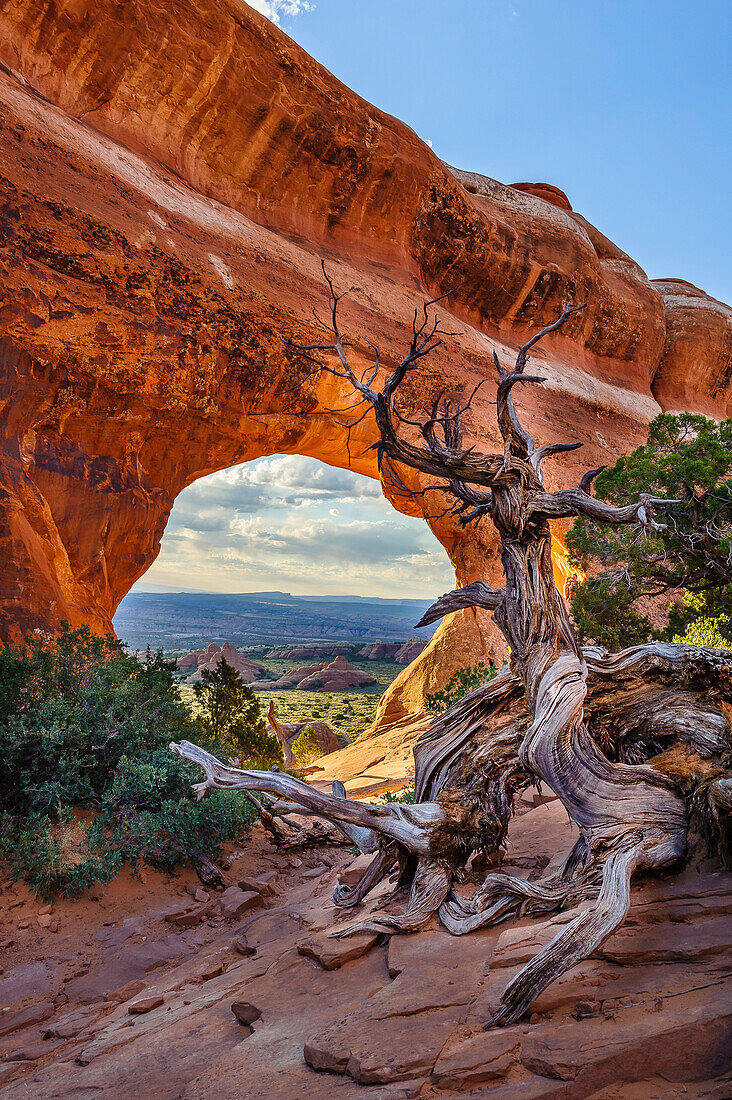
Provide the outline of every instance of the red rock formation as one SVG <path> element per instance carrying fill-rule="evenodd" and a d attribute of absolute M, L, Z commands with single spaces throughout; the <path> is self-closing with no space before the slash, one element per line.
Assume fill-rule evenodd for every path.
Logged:
<path fill-rule="evenodd" d="M 301 680 L 296 686 L 301 690 L 341 691 L 354 687 L 373 684 L 377 682 L 370 674 L 357 669 L 343 656 L 338 656 L 329 664 L 322 667 Z"/>
<path fill-rule="evenodd" d="M 220 646 L 212 641 L 206 649 L 198 649 L 191 652 L 178 659 L 177 664 L 179 670 L 192 673 L 187 678 L 187 683 L 193 683 L 201 678 L 201 674 L 204 669 L 213 670 L 219 665 L 222 659 L 237 670 L 244 682 L 250 684 L 258 680 L 266 671 L 265 667 L 259 663 L 242 656 L 237 649 L 227 642 Z"/>
<path fill-rule="evenodd" d="M 280 690 L 299 686 L 300 682 L 309 676 L 321 671 L 325 667 L 325 663 L 316 663 L 308 666 L 303 666 L 283 673 L 280 677 L 275 680 L 268 680 L 264 679 L 255 681 L 252 685 L 255 690 Z"/>
<path fill-rule="evenodd" d="M 523 417 L 543 440 L 580 439 L 585 451 L 555 465 L 555 480 L 575 484 L 580 472 L 636 445 L 659 408 L 689 407 L 723 413 L 729 404 L 729 311 L 696 291 L 654 286 L 631 259 L 570 208 L 556 188 L 531 184 L 512 188 L 475 174 L 450 171 L 407 126 L 362 101 L 241 0 L 179 0 L 161 7 L 145 0 L 12 0 L 0 10 L 1 188 L 0 447 L 0 632 L 55 628 L 63 617 L 108 632 L 117 603 L 155 558 L 174 497 L 206 473 L 268 453 L 302 453 L 376 476 L 370 421 L 357 428 L 347 452 L 345 391 L 328 376 L 300 391 L 290 389 L 300 369 L 288 362 L 278 335 L 283 329 L 303 339 L 316 332 L 311 309 L 323 301 L 319 257 L 324 255 L 339 286 L 354 288 L 345 311 L 359 363 L 371 356 L 364 336 L 379 342 L 386 367 L 403 353 L 413 309 L 428 295 L 459 286 L 443 309 L 459 320 L 460 333 L 426 365 L 412 391 L 416 411 L 427 393 L 447 379 L 458 393 L 491 372 L 491 351 L 507 360 L 526 334 L 554 317 L 567 297 L 588 305 L 538 356 L 547 383 L 542 394 L 521 394 Z M 388 703 L 395 714 L 443 683 L 457 665 L 502 652 L 486 617 L 465 611 L 446 623 Z M 460 531 L 451 519 L 430 517 L 430 497 L 404 501 L 385 488 L 396 507 L 427 518 L 463 581 L 497 579 L 491 531 Z M 470 431 L 490 444 L 492 379 L 476 399 Z"/>
<path fill-rule="evenodd" d="M 404 643 L 396 652 L 394 659 L 397 664 L 408 665 L 420 655 L 426 647 L 427 643 L 422 640 L 418 639 Z"/>
<path fill-rule="evenodd" d="M 393 658 L 397 651 L 401 648 L 400 643 L 376 643 L 365 646 L 359 650 L 359 655 L 364 657 L 369 660 L 381 660 Z"/>

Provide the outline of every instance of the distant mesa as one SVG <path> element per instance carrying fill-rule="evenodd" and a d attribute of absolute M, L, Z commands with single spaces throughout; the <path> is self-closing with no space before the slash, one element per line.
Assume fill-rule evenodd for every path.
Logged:
<path fill-rule="evenodd" d="M 340 691 L 359 686 L 363 686 L 378 683 L 370 674 L 357 669 L 343 656 L 337 656 L 331 663 L 315 670 L 297 685 L 300 690 Z"/>
<path fill-rule="evenodd" d="M 237 670 L 244 682 L 250 684 L 266 674 L 266 670 L 264 666 L 241 655 L 238 650 L 229 643 L 225 642 L 222 647 L 212 642 L 204 649 L 196 649 L 178 659 L 177 664 L 179 671 L 191 673 L 186 679 L 187 684 L 199 681 L 204 670 L 213 670 L 219 665 L 222 659 Z"/>
<path fill-rule="evenodd" d="M 374 684 L 379 682 L 369 674 L 356 668 L 344 656 L 338 655 L 330 664 L 322 663 L 313 664 L 288 671 L 276 680 L 257 680 L 250 685 L 256 690 L 278 690 L 294 688 L 312 691 L 341 691 L 356 687 Z"/>
<path fill-rule="evenodd" d="M 371 660 L 394 660 L 397 664 L 407 665 L 423 651 L 427 643 L 420 639 L 415 639 L 405 643 L 398 642 L 394 643 L 377 643 L 365 646 L 359 651 L 359 655 Z"/>

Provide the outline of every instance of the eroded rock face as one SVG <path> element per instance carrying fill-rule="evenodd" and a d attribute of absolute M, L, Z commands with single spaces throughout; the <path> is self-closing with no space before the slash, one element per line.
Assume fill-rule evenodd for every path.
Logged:
<path fill-rule="evenodd" d="M 312 309 L 323 302 L 322 255 L 339 287 L 353 287 L 343 318 L 354 337 L 353 363 L 364 366 L 371 354 L 365 337 L 379 344 L 387 369 L 404 354 L 413 310 L 428 296 L 459 286 L 443 309 L 459 332 L 423 368 L 404 398 L 414 413 L 445 380 L 457 395 L 489 375 L 493 348 L 507 364 L 525 337 L 556 316 L 566 298 L 588 304 L 537 356 L 547 380 L 542 393 L 521 393 L 522 414 L 536 436 L 547 442 L 579 439 L 585 448 L 552 467 L 553 484 L 576 484 L 581 472 L 635 446 L 660 408 L 692 408 L 722 416 L 729 407 L 730 311 L 687 284 L 652 284 L 633 260 L 579 216 L 556 188 L 534 184 L 512 188 L 478 175 L 450 170 L 407 126 L 362 101 L 241 0 L 155 6 L 146 0 L 51 3 L 46 0 L 15 0 L 0 12 L 0 96 L 3 112 L 0 264 L 5 295 L 0 315 L 1 415 L 0 629 L 6 638 L 22 630 L 55 629 L 63 618 L 109 632 L 116 604 L 155 559 L 174 498 L 187 484 L 215 470 L 270 453 L 301 453 L 377 477 L 371 417 L 347 434 L 359 412 L 331 375 L 294 390 L 305 369 L 287 360 L 279 333 L 316 339 Z M 391 689 L 385 710 L 402 715 L 460 665 L 503 655 L 503 643 L 484 615 L 464 612 L 447 621 L 420 659 L 416 673 Z M 398 509 L 425 517 L 454 564 L 459 582 L 500 579 L 490 529 L 462 530 L 434 504 L 434 494 L 407 500 L 388 485 L 383 490 Z M 492 377 L 475 400 L 466 434 L 495 447 Z"/>
<path fill-rule="evenodd" d="M 353 687 L 373 684 L 377 682 L 371 675 L 356 668 L 343 656 L 337 656 L 332 662 L 313 672 L 301 680 L 297 686 L 302 690 L 342 691 Z"/>
<path fill-rule="evenodd" d="M 225 642 L 222 647 L 215 643 L 211 643 L 204 649 L 197 649 L 185 655 L 177 660 L 178 669 L 190 673 L 187 679 L 187 683 L 193 683 L 199 680 L 204 669 L 211 671 L 218 667 L 222 659 L 234 668 L 240 675 L 243 681 L 248 684 L 259 680 L 266 672 L 265 667 L 259 663 L 243 656 L 238 650 L 229 643 Z"/>

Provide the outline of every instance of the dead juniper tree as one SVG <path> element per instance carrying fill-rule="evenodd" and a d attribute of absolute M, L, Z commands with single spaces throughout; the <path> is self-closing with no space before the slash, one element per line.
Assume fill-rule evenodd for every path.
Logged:
<path fill-rule="evenodd" d="M 412 341 L 402 362 L 384 379 L 376 347 L 369 377 L 357 375 L 349 359 L 350 341 L 341 333 L 338 310 L 340 298 L 326 274 L 329 290 L 329 342 L 307 345 L 286 341 L 294 357 L 311 365 L 306 379 L 325 371 L 347 381 L 377 425 L 379 468 L 406 492 L 398 467 L 408 467 L 439 480 L 428 489 L 447 494 L 462 525 L 489 517 L 499 534 L 505 586 L 497 591 L 478 581 L 439 598 L 419 626 L 466 606 L 490 609 L 511 650 L 510 666 L 443 714 L 415 747 L 416 805 L 375 805 L 348 800 L 340 783 L 330 796 L 280 771 L 262 772 L 231 768 L 187 741 L 170 748 L 201 765 L 207 775 L 196 791 L 217 788 L 263 791 L 275 796 L 274 809 L 326 817 L 373 860 L 356 886 L 335 890 L 336 904 L 357 906 L 375 884 L 397 869 L 399 886 L 410 886 L 409 901 L 403 914 L 379 913 L 336 933 L 342 935 L 369 929 L 388 933 L 416 931 L 436 912 L 448 931 L 457 935 L 522 914 L 578 907 L 578 912 L 506 988 L 491 1024 L 505 1025 L 518 1019 L 547 984 L 590 954 L 622 923 L 629 907 L 631 876 L 680 866 L 687 854 L 690 827 L 695 815 L 719 850 L 725 851 L 732 812 L 731 744 L 732 660 L 724 651 L 667 644 L 641 645 L 614 655 L 579 647 L 552 570 L 550 521 L 583 515 L 602 522 L 658 529 L 655 514 L 675 502 L 645 494 L 618 508 L 591 496 L 592 470 L 576 488 L 547 492 L 542 481 L 542 462 L 579 444 L 537 445 L 519 419 L 512 396 L 515 387 L 544 381 L 526 370 L 531 348 L 580 309 L 567 304 L 559 317 L 520 348 L 510 372 L 493 355 L 498 378 L 496 409 L 504 453 L 486 454 L 462 443 L 461 421 L 478 388 L 462 406 L 437 394 L 420 420 L 397 407 L 404 379 L 442 342 L 439 321 L 430 318 L 428 303 L 413 323 Z M 493 870 L 469 899 L 455 889 L 473 852 L 499 868 L 515 792 L 539 780 L 560 798 L 579 833 L 563 868 L 533 882 Z"/>

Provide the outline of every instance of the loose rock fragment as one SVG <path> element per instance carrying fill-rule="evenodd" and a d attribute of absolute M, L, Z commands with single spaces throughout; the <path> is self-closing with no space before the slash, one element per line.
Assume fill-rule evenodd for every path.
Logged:
<path fill-rule="evenodd" d="M 152 995 L 148 997 L 140 999 L 132 1003 L 128 1008 L 128 1013 L 135 1015 L 145 1014 L 164 1004 L 164 997 L 160 995 Z"/>
<path fill-rule="evenodd" d="M 233 919 L 250 909 L 261 904 L 261 895 L 254 891 L 245 891 L 237 886 L 230 886 L 223 892 L 218 900 L 218 904 L 222 914 L 227 919 Z"/>
<path fill-rule="evenodd" d="M 378 938 L 377 934 L 368 933 L 352 936 L 341 940 L 330 938 L 326 936 L 309 939 L 298 945 L 298 954 L 315 959 L 325 970 L 335 970 L 347 963 L 363 956 L 374 946 Z"/>
<path fill-rule="evenodd" d="M 244 1026 L 249 1026 L 261 1017 L 262 1013 L 257 1007 L 248 1002 L 234 1002 L 231 1006 L 231 1010 L 239 1023 Z"/>

